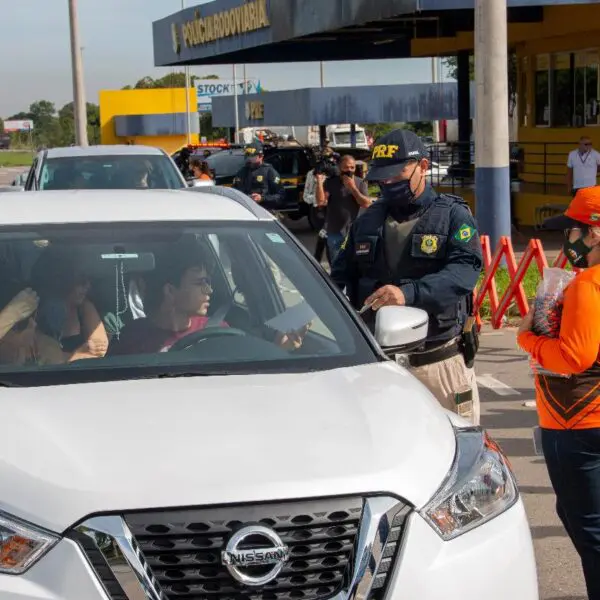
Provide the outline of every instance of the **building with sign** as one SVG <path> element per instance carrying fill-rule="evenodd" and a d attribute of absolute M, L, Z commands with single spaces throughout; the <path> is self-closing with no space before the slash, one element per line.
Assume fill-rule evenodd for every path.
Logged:
<path fill-rule="evenodd" d="M 260 81 L 253 79 L 247 79 L 240 81 L 213 79 L 201 79 L 195 81 L 196 92 L 198 100 L 198 112 L 212 112 L 212 99 L 217 97 L 230 96 L 234 96 L 236 93 L 240 95 L 261 93 L 262 89 Z"/>
<path fill-rule="evenodd" d="M 466 144 L 471 138 L 470 56 L 474 48 L 474 0 L 274 0 L 216 0 L 169 15 L 153 24 L 155 65 L 162 66 L 233 64 L 451 56 L 458 56 L 457 108 L 460 140 Z M 516 101 L 519 118 L 518 133 L 521 187 L 515 201 L 516 218 L 523 224 L 535 224 L 541 206 L 569 202 L 564 181 L 567 154 L 584 132 L 600 147 L 599 75 L 600 3 L 596 0 L 508 0 L 508 44 L 517 56 L 513 77 L 512 99 Z M 269 101 L 264 94 L 264 114 L 269 115 Z M 245 121 L 245 110 L 240 110 L 240 118 Z M 240 102 L 255 102 L 251 97 Z"/>
<path fill-rule="evenodd" d="M 165 88 L 163 89 L 143 89 L 108 91 L 101 91 L 99 95 L 101 144 L 123 144 L 130 143 L 160 147 L 171 154 L 187 143 L 186 89 L 182 88 Z M 192 113 L 191 124 L 191 140 L 194 144 L 199 142 L 199 118 Z M 189 106 L 196 107 L 197 101 L 195 89 L 189 89 Z"/>

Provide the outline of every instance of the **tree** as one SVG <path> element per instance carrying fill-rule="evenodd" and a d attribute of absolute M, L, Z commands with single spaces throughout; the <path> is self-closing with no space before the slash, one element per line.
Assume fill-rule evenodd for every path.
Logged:
<path fill-rule="evenodd" d="M 375 140 L 387 134 L 394 130 L 402 127 L 402 123 L 372 123 L 370 124 L 364 124 L 363 126 L 367 134 L 371 136 Z"/>
<path fill-rule="evenodd" d="M 507 66 L 508 72 L 509 115 L 511 118 L 516 108 L 518 69 L 516 52 L 512 49 L 508 54 L 508 62 Z M 458 79 L 458 60 L 456 56 L 444 57 L 442 61 L 447 70 L 449 77 L 456 80 Z M 469 59 L 469 74 L 470 80 L 474 80 L 475 74 L 474 56 L 472 54 Z"/>
<path fill-rule="evenodd" d="M 175 73 L 169 73 L 161 78 L 155 79 L 149 76 L 144 77 L 137 82 L 133 88 L 130 86 L 126 86 L 121 89 L 145 89 L 168 88 L 181 88 L 185 87 L 185 72 L 177 72 Z M 217 75 L 213 74 L 201 77 L 194 75 L 189 76 L 192 87 L 198 79 L 220 79 Z"/>

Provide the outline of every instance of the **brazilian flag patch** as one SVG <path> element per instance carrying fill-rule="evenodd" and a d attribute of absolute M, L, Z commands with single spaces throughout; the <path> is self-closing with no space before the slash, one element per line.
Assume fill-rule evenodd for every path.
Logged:
<path fill-rule="evenodd" d="M 475 230 L 466 223 L 461 226 L 457 232 L 454 237 L 455 240 L 465 243 L 469 242 L 473 238 L 475 234 Z"/>

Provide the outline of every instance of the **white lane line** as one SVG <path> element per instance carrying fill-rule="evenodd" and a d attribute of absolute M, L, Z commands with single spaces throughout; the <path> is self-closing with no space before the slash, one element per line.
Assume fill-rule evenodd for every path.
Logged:
<path fill-rule="evenodd" d="M 495 393 L 500 396 L 504 396 L 521 395 L 518 391 L 505 384 L 488 374 L 480 375 L 476 378 L 478 384 L 487 388 L 491 390 Z"/>

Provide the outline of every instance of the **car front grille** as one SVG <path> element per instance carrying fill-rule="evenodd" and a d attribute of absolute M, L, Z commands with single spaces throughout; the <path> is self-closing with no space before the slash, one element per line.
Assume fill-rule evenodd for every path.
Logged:
<path fill-rule="evenodd" d="M 341 599 L 362 595 L 367 600 L 382 600 L 409 509 L 405 504 L 394 499 L 379 499 L 375 504 L 362 497 L 339 498 L 245 505 L 125 513 L 120 517 L 95 517 L 74 530 L 71 537 L 77 540 L 112 600 L 137 599 L 139 595 L 131 596 L 132 579 L 136 579 L 150 600 L 314 600 Z M 289 551 L 289 557 L 275 578 L 264 585 L 253 586 L 236 579 L 223 562 L 222 553 L 231 537 L 248 526 L 264 526 L 277 535 Z M 259 576 L 273 567 L 245 565 L 243 571 L 252 576 Z M 262 544 L 251 536 L 239 544 L 238 550 L 255 549 Z M 383 514 L 371 514 L 374 506 L 384 506 Z M 106 541 L 106 533 L 116 542 L 111 547 Z M 131 567 L 128 579 L 123 576 L 127 574 L 127 564 Z M 114 533 L 120 526 L 124 534 Z M 364 569 L 365 555 L 369 565 Z"/>

